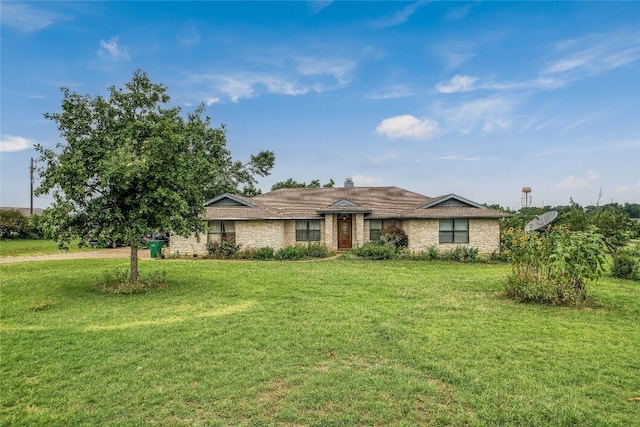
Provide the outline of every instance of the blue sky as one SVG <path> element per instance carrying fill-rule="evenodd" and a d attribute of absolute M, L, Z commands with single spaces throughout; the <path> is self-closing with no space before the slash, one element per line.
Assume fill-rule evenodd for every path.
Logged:
<path fill-rule="evenodd" d="M 334 179 L 339 186 L 350 176 L 357 186 L 397 186 L 429 196 L 453 193 L 474 201 L 519 209 L 522 186 L 531 186 L 534 206 L 569 204 L 570 198 L 581 204 L 640 202 L 640 2 L 481 2 L 429 1 L 409 2 L 328 1 L 248 2 L 1 2 L 1 206 L 29 206 L 29 159 L 36 155 L 32 143 L 53 147 L 60 140 L 55 123 L 43 119 L 43 113 L 60 111 L 62 85 L 82 94 L 106 94 L 107 86 L 122 86 L 137 68 L 146 71 L 154 82 L 166 84 L 173 103 L 188 112 L 203 102 L 214 123 L 227 125 L 228 145 L 236 159 L 247 160 L 249 155 L 268 148 L 276 153 L 276 165 L 270 177 L 261 179 L 258 187 L 267 192 L 273 183 L 291 178 L 302 181 Z M 45 208 L 49 200 L 39 197 L 34 206 Z"/>

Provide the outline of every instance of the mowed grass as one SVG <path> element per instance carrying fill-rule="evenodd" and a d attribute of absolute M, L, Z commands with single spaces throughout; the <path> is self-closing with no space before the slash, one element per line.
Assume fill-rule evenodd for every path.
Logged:
<path fill-rule="evenodd" d="M 127 260 L 73 260 L 1 265 L 1 424 L 16 426 L 579 426 L 632 426 L 640 421 L 640 372 L 640 285 L 606 278 L 594 289 L 595 305 L 579 310 L 512 303 L 496 295 L 509 268 L 503 265 L 477 265 L 418 262 L 378 262 L 335 261 L 296 262 L 140 261 L 143 272 L 167 270 L 169 290 L 127 297 L 99 294 L 92 290 L 93 278 L 106 269 L 126 268 Z"/>
<path fill-rule="evenodd" d="M 96 249 L 89 247 L 78 248 L 79 240 L 73 241 L 69 244 L 68 252 L 58 248 L 58 243 L 52 240 L 48 240 L 42 239 L 38 240 L 20 239 L 15 240 L 0 240 L 0 257 L 33 256 L 40 255 L 59 254 L 69 252 L 91 251 Z"/>

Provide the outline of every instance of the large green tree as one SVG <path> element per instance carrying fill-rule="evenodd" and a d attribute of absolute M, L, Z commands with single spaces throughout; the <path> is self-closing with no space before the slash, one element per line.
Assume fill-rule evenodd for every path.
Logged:
<path fill-rule="evenodd" d="M 63 141 L 53 150 L 37 145 L 40 182 L 36 195 L 50 194 L 54 201 L 46 212 L 46 220 L 51 228 L 54 239 L 63 247 L 76 237 L 84 243 L 90 234 L 102 239 L 122 240 L 130 245 L 130 281 L 139 280 L 137 251 L 142 237 L 157 229 L 185 236 L 204 231 L 201 215 L 204 211 L 204 201 L 219 190 L 238 192 L 240 186 L 253 187 L 256 175 L 267 175 L 273 166 L 274 154 L 266 150 L 253 157 L 247 164 L 234 161 L 227 147 L 224 127 L 214 129 L 202 106 L 183 117 L 180 107 L 168 107 L 170 98 L 164 85 L 152 83 L 146 73 L 138 69 L 124 88 L 109 87 L 109 97 L 80 95 L 63 87 L 62 112 L 46 113 L 45 117 L 57 123 Z"/>

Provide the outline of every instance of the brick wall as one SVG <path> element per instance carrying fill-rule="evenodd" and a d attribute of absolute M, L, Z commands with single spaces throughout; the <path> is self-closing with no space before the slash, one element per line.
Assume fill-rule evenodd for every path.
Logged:
<path fill-rule="evenodd" d="M 235 221 L 236 243 L 242 245 L 243 249 L 267 247 L 277 249 L 302 243 L 295 240 L 295 220 L 261 220 L 257 221 Z M 439 219 L 413 219 L 402 221 L 402 228 L 407 233 L 409 240 L 409 250 L 417 252 L 422 251 L 431 246 L 435 246 L 442 251 L 455 248 L 459 244 L 439 244 Z M 469 242 L 466 246 L 478 248 L 480 253 L 491 253 L 499 248 L 499 222 L 494 219 L 469 219 Z M 195 237 L 185 238 L 178 236 L 171 236 L 169 253 L 174 256 L 178 253 L 182 256 L 206 254 L 206 234 L 198 242 Z M 369 234 L 369 221 L 364 219 L 363 214 L 354 214 L 352 224 L 352 247 L 359 247 L 370 240 Z M 333 250 L 337 250 L 337 240 L 335 234 L 337 223 L 337 216 L 329 213 L 321 224 L 321 243 Z"/>
<path fill-rule="evenodd" d="M 435 246 L 441 251 L 452 249 L 460 245 L 456 243 L 439 244 L 439 219 L 417 220 L 413 220 L 403 220 L 402 227 L 409 237 L 409 249 L 416 252 L 421 251 L 431 246 Z M 498 220 L 492 219 L 472 219 L 469 219 L 469 243 L 462 246 L 477 247 L 480 253 L 491 253 L 499 248 L 499 239 L 500 233 Z"/>

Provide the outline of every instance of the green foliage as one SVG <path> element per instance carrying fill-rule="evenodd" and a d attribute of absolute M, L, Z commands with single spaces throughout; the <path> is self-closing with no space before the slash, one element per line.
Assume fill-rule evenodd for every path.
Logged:
<path fill-rule="evenodd" d="M 56 123 L 64 142 L 57 145 L 58 152 L 37 144 L 40 184 L 35 195 L 51 195 L 54 204 L 47 210 L 46 221 L 54 239 L 64 246 L 73 238 L 86 239 L 91 233 L 100 238 L 108 237 L 114 241 L 124 241 L 131 245 L 130 280 L 135 282 L 138 278 L 137 248 L 140 238 L 158 229 L 186 237 L 205 231 L 201 220 L 205 200 L 218 192 L 236 190 L 241 185 L 251 186 L 255 182 L 254 175 L 267 175 L 273 166 L 275 155 L 267 150 L 252 157 L 248 163 L 233 161 L 226 145 L 225 127 L 213 128 L 203 106 L 183 117 L 180 108 L 168 106 L 170 98 L 164 85 L 152 83 L 145 72 L 138 70 L 124 88 L 109 87 L 109 97 L 80 95 L 63 87 L 62 112 L 44 114 L 46 118 Z"/>
<path fill-rule="evenodd" d="M 408 237 L 405 231 L 397 226 L 394 226 L 383 229 L 380 236 L 380 241 L 384 244 L 388 244 L 394 247 L 396 251 L 403 249 L 408 247 Z"/>
<path fill-rule="evenodd" d="M 28 219 L 20 212 L 16 210 L 0 210 L 0 239 L 15 238 L 24 238 L 28 235 L 30 228 Z"/>
<path fill-rule="evenodd" d="M 567 227 L 549 226 L 544 232 L 540 233 L 511 229 L 507 230 L 504 243 L 504 253 L 509 256 L 511 263 L 511 273 L 505 285 L 505 294 L 509 297 L 521 302 L 531 302 L 550 303 L 558 305 L 577 306 L 587 302 L 587 283 L 598 279 L 604 271 L 605 257 L 600 235 L 593 231 L 585 232 L 571 232 Z"/>
<path fill-rule="evenodd" d="M 257 249 L 254 253 L 253 253 L 251 258 L 253 259 L 260 260 L 270 260 L 274 259 L 275 251 L 273 248 L 269 247 L 265 247 Z"/>
<path fill-rule="evenodd" d="M 613 260 L 613 264 L 611 270 L 611 275 L 618 278 L 633 280 L 640 280 L 640 244 L 636 244 L 619 251 L 617 255 Z"/>
<path fill-rule="evenodd" d="M 380 241 L 371 241 L 364 244 L 363 246 L 356 248 L 350 250 L 345 258 L 351 258 L 375 260 L 387 260 L 397 258 L 397 250 L 393 244 L 386 244 Z"/>
<path fill-rule="evenodd" d="M 311 243 L 308 245 L 299 245 L 282 248 L 276 251 L 273 256 L 277 260 L 294 260 L 318 258 L 325 258 L 331 255 L 331 253 L 326 246 L 318 243 Z"/>
<path fill-rule="evenodd" d="M 219 242 L 206 242 L 206 248 L 208 255 L 217 258 L 231 258 L 241 249 L 241 245 L 236 245 L 234 241 L 223 241 Z"/>
<path fill-rule="evenodd" d="M 479 261 L 479 252 L 478 248 L 463 246 L 459 245 L 454 248 L 444 251 L 440 253 L 438 258 L 444 260 L 448 261 L 463 262 L 475 262 Z"/>
<path fill-rule="evenodd" d="M 330 179 L 328 183 L 321 185 L 320 180 L 313 180 L 308 184 L 305 182 L 298 182 L 293 179 L 294 178 L 290 178 L 285 181 L 281 181 L 276 183 L 271 187 L 271 192 L 279 189 L 288 188 L 332 188 L 335 184 L 334 180 Z"/>
<path fill-rule="evenodd" d="M 137 281 L 131 281 L 129 271 L 125 269 L 117 269 L 104 271 L 101 276 L 97 278 L 94 284 L 94 289 L 99 292 L 104 293 L 123 295 L 146 293 L 156 290 L 162 290 L 167 288 L 166 271 L 152 273 L 146 276 L 140 276 Z"/>
<path fill-rule="evenodd" d="M 599 209 L 594 212 L 591 218 L 591 222 L 598 230 L 602 237 L 603 243 L 614 259 L 617 255 L 618 250 L 626 246 L 632 237 L 634 226 L 633 222 L 622 208 L 618 206 L 610 206 L 608 207 Z"/>

